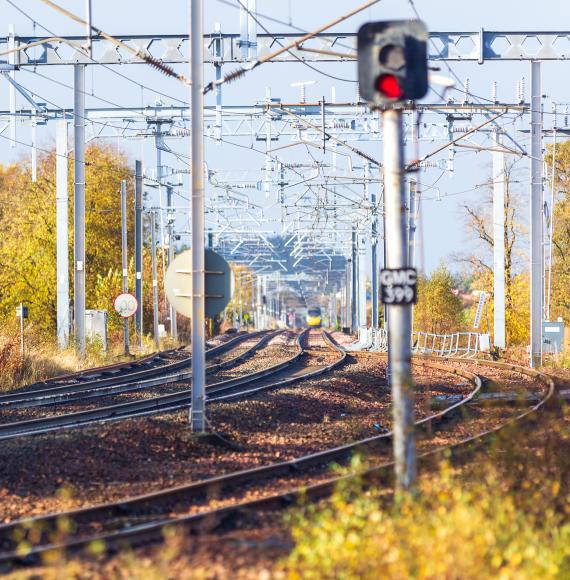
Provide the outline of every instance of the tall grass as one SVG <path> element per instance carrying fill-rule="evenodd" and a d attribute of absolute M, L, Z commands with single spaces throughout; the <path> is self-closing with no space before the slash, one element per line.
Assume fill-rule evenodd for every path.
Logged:
<path fill-rule="evenodd" d="M 20 333 L 18 328 L 4 327 L 0 337 L 0 391 L 10 390 L 19 386 L 47 379 L 59 375 L 105 364 L 116 362 L 124 358 L 122 354 L 123 345 L 121 336 L 112 337 L 109 347 L 109 352 L 105 353 L 101 344 L 93 343 L 88 344 L 86 356 L 82 358 L 78 357 L 73 344 L 62 350 L 57 345 L 55 339 L 36 331 L 31 325 L 26 329 L 25 342 L 25 353 L 22 358 L 20 342 Z M 145 339 L 141 355 L 153 352 L 154 346 L 151 341 Z"/>

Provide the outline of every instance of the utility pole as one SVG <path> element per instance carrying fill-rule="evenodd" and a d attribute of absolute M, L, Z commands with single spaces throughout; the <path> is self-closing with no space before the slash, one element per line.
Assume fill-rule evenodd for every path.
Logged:
<path fill-rule="evenodd" d="M 136 332 L 139 338 L 139 349 L 143 347 L 143 281 L 142 277 L 143 265 L 143 197 L 142 192 L 143 186 L 142 163 L 136 160 L 135 165 L 135 297 L 138 303 L 138 307 L 135 319 Z"/>
<path fill-rule="evenodd" d="M 493 259 L 494 281 L 493 291 L 494 307 L 494 333 L 493 342 L 496 347 L 504 349 L 506 345 L 505 316 L 505 198 L 505 154 L 499 150 L 492 153 L 493 173 Z M 494 139 L 496 148 L 500 149 L 501 143 L 500 134 L 495 130 Z"/>
<path fill-rule="evenodd" d="M 358 268 L 357 239 L 356 230 L 352 229 L 351 248 L 352 253 L 351 262 L 351 293 L 350 308 L 351 332 L 355 332 L 358 327 L 357 312 L 357 304 Z"/>
<path fill-rule="evenodd" d="M 74 199 L 74 317 L 76 348 L 80 359 L 86 355 L 85 327 L 85 310 L 86 306 L 85 285 L 85 65 L 77 64 L 74 68 Z"/>
<path fill-rule="evenodd" d="M 359 331 L 365 331 L 367 327 L 367 304 L 366 281 L 366 262 L 367 246 L 368 246 L 366 237 L 364 235 L 358 237 L 358 315 L 358 327 Z"/>
<path fill-rule="evenodd" d="M 543 280 L 544 271 L 543 262 L 543 234 L 542 163 L 542 122 L 541 99 L 541 63 L 537 61 L 531 61 L 531 141 L 530 174 L 530 258 L 531 265 L 530 280 L 530 316 L 531 320 L 530 329 L 531 338 L 530 351 L 530 366 L 534 368 L 542 366 L 542 340 L 543 296 L 544 289 Z"/>
<path fill-rule="evenodd" d="M 68 261 L 69 257 L 68 238 L 68 121 L 64 119 L 57 122 L 56 137 L 56 231 L 57 245 L 56 250 L 57 256 L 56 260 L 57 296 L 57 336 L 59 348 L 63 349 L 68 346 L 70 309 L 69 298 L 69 266 Z"/>
<path fill-rule="evenodd" d="M 413 179 L 409 181 L 409 202 L 408 215 L 409 213 L 408 222 L 408 265 L 411 267 L 415 267 L 416 257 L 415 246 L 416 248 L 417 218 L 417 182 Z"/>
<path fill-rule="evenodd" d="M 167 202 L 168 210 L 167 208 L 168 231 L 168 267 L 172 263 L 175 257 L 174 236 L 174 212 L 172 209 L 172 186 L 167 185 Z M 175 309 L 169 303 L 171 329 L 171 335 L 174 340 L 178 339 L 177 326 L 177 314 Z"/>
<path fill-rule="evenodd" d="M 128 293 L 128 263 L 127 240 L 127 184 L 124 179 L 121 184 L 121 223 L 122 245 L 122 289 L 123 293 Z M 128 356 L 130 354 L 129 335 L 129 317 L 124 317 L 124 354 Z"/>
<path fill-rule="evenodd" d="M 157 350 L 160 350 L 159 322 L 158 317 L 158 284 L 157 269 L 156 246 L 156 235 L 155 231 L 156 227 L 156 218 L 155 213 L 153 210 L 150 215 L 151 217 L 151 245 L 152 267 L 152 277 L 153 299 L 153 334 Z"/>
<path fill-rule="evenodd" d="M 203 433 L 206 429 L 205 404 L 205 252 L 204 241 L 205 224 L 204 181 L 204 87 L 203 62 L 204 53 L 203 34 L 203 0 L 190 0 L 190 32 L 191 114 L 191 131 L 192 209 L 191 214 L 192 228 L 192 340 L 191 344 L 192 362 L 192 405 L 190 413 L 192 432 Z"/>
<path fill-rule="evenodd" d="M 372 205 L 371 250 L 371 302 L 372 314 L 371 319 L 372 325 L 372 329 L 376 331 L 379 329 L 379 315 L 378 292 L 378 219 L 377 196 L 373 188 L 372 187 L 370 200 Z"/>

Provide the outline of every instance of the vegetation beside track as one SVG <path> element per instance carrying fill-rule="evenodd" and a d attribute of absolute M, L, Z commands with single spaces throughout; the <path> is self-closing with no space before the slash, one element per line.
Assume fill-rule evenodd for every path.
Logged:
<path fill-rule="evenodd" d="M 436 475 L 423 473 L 416 498 L 404 497 L 394 504 L 388 499 L 385 490 L 365 490 L 357 480 L 338 490 L 326 505 L 298 508 L 290 518 L 295 546 L 284 562 L 287 575 L 293 578 L 521 578 L 566 578 L 570 576 L 570 413 L 567 408 L 563 417 L 546 414 L 528 429 L 511 429 L 496 440 L 488 452 L 482 453 L 461 467 L 444 462 Z"/>
<path fill-rule="evenodd" d="M 123 355 L 123 340 L 110 340 L 108 353 L 104 351 L 99 343 L 93 342 L 88 343 L 86 358 L 79 358 L 72 344 L 64 350 L 59 349 L 54 339 L 41 332 L 35 332 L 34 327 L 26 333 L 25 356 L 21 356 L 20 338 L 19 329 L 6 327 L 0 335 L 0 392 L 47 379 L 59 375 L 103 365 L 116 363 L 129 358 Z M 143 349 L 137 356 L 141 356 L 154 352 L 154 344 L 150 339 L 145 337 Z"/>

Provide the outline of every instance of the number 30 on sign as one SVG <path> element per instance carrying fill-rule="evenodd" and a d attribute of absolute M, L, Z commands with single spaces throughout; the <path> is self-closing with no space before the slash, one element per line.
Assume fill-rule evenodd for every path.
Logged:
<path fill-rule="evenodd" d="M 380 273 L 380 279 L 381 299 L 382 303 L 389 305 L 406 305 L 415 303 L 417 300 L 417 271 L 413 268 L 403 268 L 399 269 L 383 269 Z"/>

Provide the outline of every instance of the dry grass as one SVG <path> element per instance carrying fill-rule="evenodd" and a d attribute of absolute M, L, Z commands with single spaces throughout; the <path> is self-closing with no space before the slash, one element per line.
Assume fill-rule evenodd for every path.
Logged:
<path fill-rule="evenodd" d="M 55 339 L 34 331 L 33 326 L 26 330 L 25 354 L 23 358 L 21 352 L 19 329 L 13 328 L 4 329 L 0 337 L 0 391 L 5 391 L 56 376 L 96 366 L 115 363 L 124 359 L 122 337 L 112 337 L 109 346 L 109 350 L 106 354 L 100 345 L 95 343 L 88 345 L 86 357 L 82 359 L 78 357 L 72 344 L 66 349 L 60 350 L 57 345 Z M 145 339 L 142 350 L 136 354 L 142 356 L 155 350 L 153 341 Z"/>

